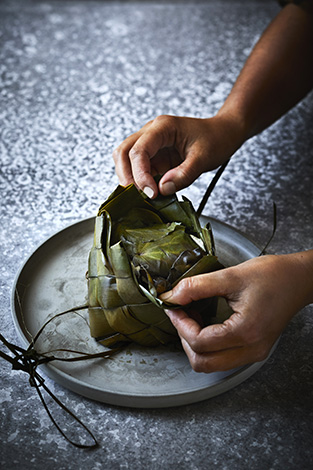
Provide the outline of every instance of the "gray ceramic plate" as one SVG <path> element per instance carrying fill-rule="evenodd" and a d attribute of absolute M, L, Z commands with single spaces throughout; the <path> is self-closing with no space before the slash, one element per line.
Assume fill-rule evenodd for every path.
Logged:
<path fill-rule="evenodd" d="M 264 363 L 257 363 L 230 371 L 207 374 L 193 372 L 182 349 L 173 346 L 148 349 L 132 345 L 116 355 L 113 359 L 100 359 L 78 363 L 54 362 L 42 367 L 43 371 L 56 382 L 81 395 L 103 402 L 116 405 L 134 407 L 168 407 L 193 403 L 215 396 L 233 388 L 256 372 Z M 92 245 L 94 222 L 93 217 L 67 227 L 50 238 L 35 251 L 26 262 L 18 274 L 14 285 L 12 301 L 13 318 L 18 332 L 23 341 L 27 344 L 47 319 L 57 313 L 86 303 L 87 287 L 85 276 L 89 251 Z M 103 351 L 103 347 L 95 342 L 89 335 L 87 310 L 80 314 L 69 314 L 51 322 L 41 337 L 37 347 L 41 351 L 50 351 L 59 347 L 83 351 L 94 352 Z M 259 255 L 259 248 L 237 231 L 226 224 L 210 219 L 215 239 L 217 254 L 224 265 L 233 265 Z M 208 218 L 203 218 L 202 223 L 207 222 Z"/>

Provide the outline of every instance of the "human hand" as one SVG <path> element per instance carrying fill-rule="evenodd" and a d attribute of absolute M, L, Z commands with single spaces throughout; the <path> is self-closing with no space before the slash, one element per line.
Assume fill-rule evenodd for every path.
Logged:
<path fill-rule="evenodd" d="M 192 301 L 215 296 L 225 297 L 234 313 L 224 323 L 211 325 L 202 329 L 196 321 L 191 318 L 181 309 L 166 311 L 181 339 L 182 345 L 194 370 L 198 372 L 210 372 L 229 369 L 266 359 L 272 347 L 289 321 L 302 307 L 313 301 L 313 250 L 306 252 L 288 255 L 267 255 L 247 261 L 239 265 L 212 273 L 200 275 L 184 279 L 171 291 L 160 296 L 161 299 L 175 304 L 186 305 Z"/>
<path fill-rule="evenodd" d="M 125 139 L 113 153 L 117 174 L 121 184 L 125 186 L 133 182 L 151 198 L 157 197 L 158 191 L 164 195 L 169 195 L 188 186 L 202 173 L 216 168 L 227 160 L 239 147 L 242 143 L 241 132 L 238 123 L 230 115 L 218 116 L 208 119 L 168 116 L 159 116 L 146 124 L 137 132 Z M 163 175 L 158 186 L 152 177 L 158 174 Z"/>

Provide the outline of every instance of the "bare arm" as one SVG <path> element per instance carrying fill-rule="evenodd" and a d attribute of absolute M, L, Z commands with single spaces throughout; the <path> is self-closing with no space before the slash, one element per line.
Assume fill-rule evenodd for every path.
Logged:
<path fill-rule="evenodd" d="M 214 169 L 223 163 L 250 137 L 266 128 L 301 100 L 313 88 L 313 11 L 312 2 L 306 2 L 307 6 L 303 7 L 291 4 L 282 9 L 263 34 L 251 53 L 232 90 L 217 115 L 211 118 L 199 119 L 185 117 L 159 116 L 134 134 L 128 137 L 114 152 L 116 171 L 121 183 L 125 185 L 133 182 L 151 197 L 155 197 L 159 191 L 163 194 L 170 194 L 191 184 L 201 173 Z M 157 188 L 152 176 L 157 173 L 164 175 Z"/>
<path fill-rule="evenodd" d="M 254 48 L 220 111 L 213 118 L 197 119 L 184 117 L 160 116 L 126 139 L 114 153 L 117 173 L 122 184 L 134 182 L 141 189 L 145 189 L 150 197 L 155 197 L 159 191 L 163 194 L 168 194 L 188 186 L 204 171 L 212 170 L 224 162 L 249 138 L 266 128 L 301 100 L 313 88 L 313 11 L 312 2 L 306 2 L 306 6 L 289 5 L 282 9 L 266 30 Z M 265 358 L 281 332 L 295 313 L 305 305 L 313 301 L 313 250 L 301 253 L 261 257 L 215 273 L 192 277 L 179 283 L 171 292 L 164 295 L 171 302 L 185 305 L 194 300 L 219 295 L 226 298 L 235 313 L 222 325 L 213 325 L 203 329 L 181 309 L 167 312 L 182 339 L 183 346 L 192 366 L 198 371 L 208 372 L 228 369 Z M 151 175 L 155 173 L 164 174 L 157 187 Z"/>
<path fill-rule="evenodd" d="M 313 2 L 307 2 L 307 6 L 303 7 L 290 4 L 282 9 L 265 31 L 253 50 L 241 72 L 230 94 L 219 112 L 220 115 L 230 113 L 242 122 L 244 127 L 244 140 L 266 128 L 299 102 L 313 88 Z"/>

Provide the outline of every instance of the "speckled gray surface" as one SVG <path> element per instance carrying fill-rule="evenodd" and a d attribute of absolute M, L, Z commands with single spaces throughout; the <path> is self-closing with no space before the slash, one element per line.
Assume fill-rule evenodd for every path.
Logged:
<path fill-rule="evenodd" d="M 95 214 L 98 206 L 117 184 L 111 153 L 118 143 L 148 120 L 161 113 L 202 117 L 211 115 L 219 108 L 257 37 L 279 9 L 275 1 L 142 2 L 20 1 L 0 2 L 0 148 L 1 234 L 0 299 L 1 331 L 13 342 L 19 342 L 10 313 L 10 297 L 14 279 L 19 268 L 39 243 L 65 226 Z M 47 379 L 48 387 L 93 430 L 101 446 L 96 452 L 77 450 L 64 441 L 50 422 L 23 373 L 11 371 L 9 364 L 1 361 L 0 404 L 0 460 L 2 468 L 15 469 L 148 469 L 197 470 L 210 468 L 289 469 L 311 469 L 313 465 L 313 350 L 312 305 L 301 311 L 288 326 L 273 356 L 257 374 L 236 388 L 220 396 L 197 404 L 163 410 L 136 410 L 105 405 L 80 397 Z M 269 251 L 280 253 L 312 247 L 313 206 L 313 133 L 312 94 L 270 129 L 246 143 L 233 158 L 204 212 L 232 225 L 262 246 L 271 231 L 271 201 L 275 200 L 278 207 L 278 231 Z M 184 193 L 197 205 L 212 175 L 205 175 Z"/>

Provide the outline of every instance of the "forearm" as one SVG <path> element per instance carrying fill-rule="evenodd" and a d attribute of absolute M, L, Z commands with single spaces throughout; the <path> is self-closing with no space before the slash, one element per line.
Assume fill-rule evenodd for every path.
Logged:
<path fill-rule="evenodd" d="M 294 264 L 294 284 L 298 287 L 296 292 L 299 303 L 300 301 L 299 309 L 306 305 L 313 303 L 313 249 L 307 251 L 286 255 L 287 259 L 290 258 Z"/>
<path fill-rule="evenodd" d="M 281 11 L 267 28 L 254 48 L 239 76 L 230 94 L 217 115 L 223 116 L 228 115 L 240 123 L 243 141 L 260 132 L 273 123 L 303 98 L 313 88 L 313 6 L 302 7 L 291 4 L 281 10 Z"/>

